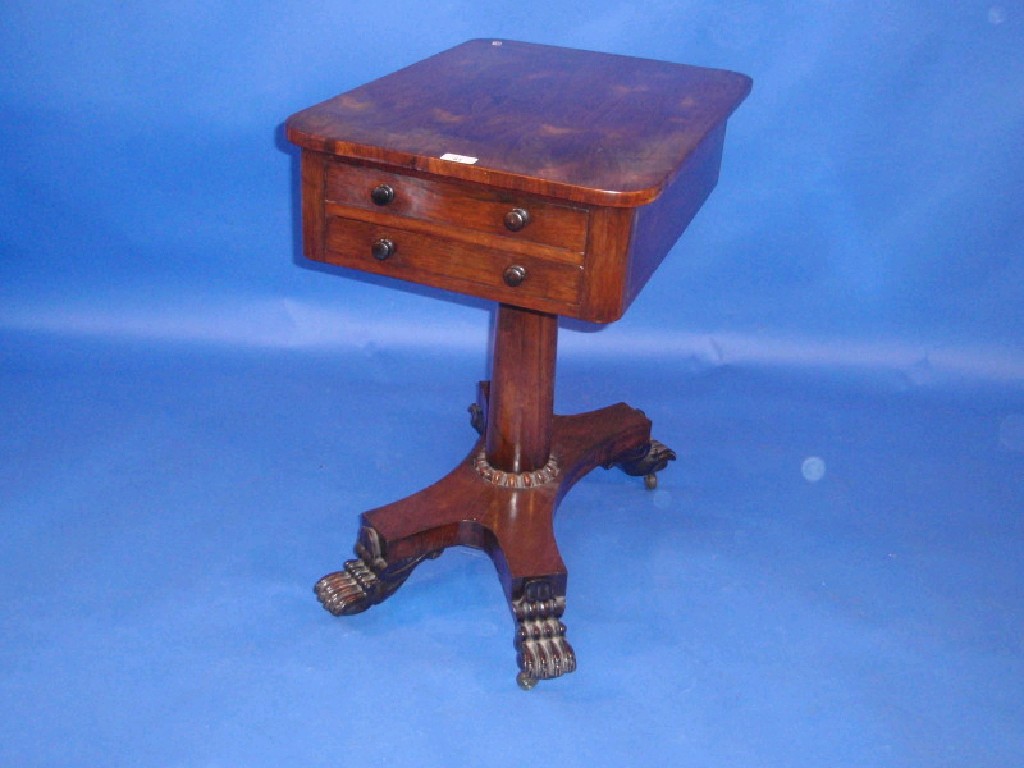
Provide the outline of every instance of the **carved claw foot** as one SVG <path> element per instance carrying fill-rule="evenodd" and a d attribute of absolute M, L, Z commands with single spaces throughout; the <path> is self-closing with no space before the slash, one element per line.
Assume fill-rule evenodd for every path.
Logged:
<path fill-rule="evenodd" d="M 478 382 L 477 389 L 477 400 L 468 407 L 471 427 L 480 435 L 484 435 L 486 428 L 490 382 L 485 380 Z"/>
<path fill-rule="evenodd" d="M 361 559 L 345 561 L 343 570 L 328 574 L 318 581 L 314 587 L 314 591 L 318 599 L 327 611 L 336 616 L 350 615 L 362 612 L 387 597 L 383 592 L 380 579 L 368 564 Z"/>
<path fill-rule="evenodd" d="M 470 415 L 470 425 L 479 435 L 483 436 L 486 426 L 486 415 L 481 405 L 474 403 L 467 407 Z"/>
<path fill-rule="evenodd" d="M 576 670 L 576 659 L 574 651 L 565 637 L 566 625 L 560 620 L 565 608 L 565 595 L 552 595 L 549 585 L 541 580 L 527 584 L 522 597 L 512 602 L 512 610 L 517 622 L 515 643 L 517 652 L 517 661 L 520 671 L 517 677 L 517 683 L 523 690 L 531 690 L 540 680 L 551 679 Z"/>
<path fill-rule="evenodd" d="M 656 473 L 665 469 L 670 461 L 674 461 L 677 457 L 674 451 L 659 441 L 653 440 L 643 446 L 634 454 L 624 457 L 604 467 L 618 466 L 627 474 L 631 476 L 643 476 L 646 489 L 651 490 L 657 489 L 658 479 Z"/>
<path fill-rule="evenodd" d="M 404 559 L 389 563 L 383 558 L 379 536 L 375 530 L 369 527 L 362 528 L 355 550 L 356 559 L 346 561 L 342 570 L 326 575 L 315 584 L 314 591 L 318 599 L 326 610 L 336 616 L 357 614 L 386 599 L 402 585 L 416 566 L 426 558 L 440 556 L 440 551 L 431 552 L 417 557 Z"/>

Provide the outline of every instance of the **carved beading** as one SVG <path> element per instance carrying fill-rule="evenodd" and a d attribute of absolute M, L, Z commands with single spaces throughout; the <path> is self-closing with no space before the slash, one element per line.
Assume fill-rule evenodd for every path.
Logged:
<path fill-rule="evenodd" d="M 551 482 L 559 476 L 559 466 L 555 456 L 551 455 L 544 467 L 528 472 L 508 472 L 494 467 L 487 461 L 486 451 L 482 450 L 474 459 L 474 469 L 483 479 L 495 486 L 508 488 L 523 489 L 544 485 Z"/>

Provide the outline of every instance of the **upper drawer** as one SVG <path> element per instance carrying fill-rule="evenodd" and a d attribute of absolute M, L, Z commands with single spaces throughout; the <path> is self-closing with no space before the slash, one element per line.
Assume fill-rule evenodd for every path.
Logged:
<path fill-rule="evenodd" d="M 393 173 L 374 168 L 335 162 L 327 162 L 325 200 L 338 204 L 418 219 L 431 220 L 491 234 L 497 234 L 583 253 L 586 245 L 588 214 L 586 209 L 551 203 L 541 199 L 486 188 Z M 506 222 L 506 215 L 517 209 L 526 213 L 526 223 L 518 229 L 510 229 Z M 391 200 L 385 202 L 374 202 L 373 191 L 382 185 L 392 190 Z M 522 218 L 518 213 L 512 219 Z"/>

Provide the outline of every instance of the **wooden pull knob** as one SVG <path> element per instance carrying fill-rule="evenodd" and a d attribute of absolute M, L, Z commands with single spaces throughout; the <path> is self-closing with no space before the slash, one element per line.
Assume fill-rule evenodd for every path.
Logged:
<path fill-rule="evenodd" d="M 379 206 L 383 206 L 389 204 L 394 199 L 395 193 L 393 188 L 386 184 L 380 184 L 371 191 L 371 198 L 374 203 Z"/>
<path fill-rule="evenodd" d="M 397 248 L 394 242 L 387 238 L 378 238 L 372 245 L 371 250 L 373 257 L 380 261 L 386 260 L 396 253 Z"/>
<path fill-rule="evenodd" d="M 527 272 L 524 266 L 518 265 L 514 265 L 507 267 L 503 274 L 504 282 L 510 287 L 516 287 L 522 284 L 527 277 Z"/>
<path fill-rule="evenodd" d="M 504 215 L 504 223 L 507 229 L 514 232 L 522 230 L 530 221 L 530 215 L 525 209 L 519 208 L 514 208 Z"/>

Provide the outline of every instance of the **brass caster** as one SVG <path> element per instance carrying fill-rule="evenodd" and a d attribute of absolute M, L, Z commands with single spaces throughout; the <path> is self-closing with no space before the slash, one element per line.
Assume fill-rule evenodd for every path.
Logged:
<path fill-rule="evenodd" d="M 526 691 L 532 690 L 538 683 L 538 679 L 526 672 L 520 671 L 516 678 L 517 685 L 523 690 Z"/>
<path fill-rule="evenodd" d="M 658 476 L 654 473 L 650 473 L 644 476 L 644 482 L 645 488 L 649 491 L 655 490 L 658 486 Z"/>

